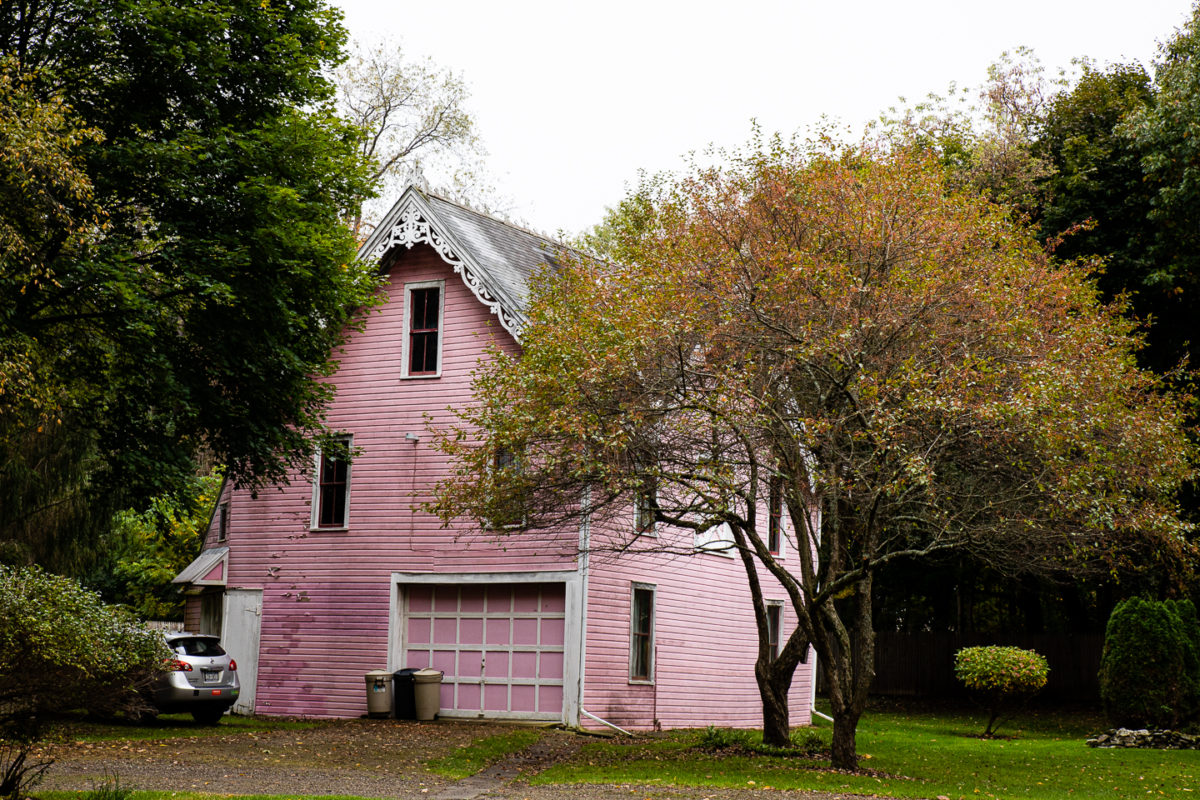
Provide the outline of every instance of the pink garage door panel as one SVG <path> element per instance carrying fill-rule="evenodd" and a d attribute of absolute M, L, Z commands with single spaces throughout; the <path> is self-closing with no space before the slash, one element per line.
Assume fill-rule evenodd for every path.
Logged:
<path fill-rule="evenodd" d="M 485 586 L 417 585 L 405 586 L 405 667 L 432 667 L 444 672 L 441 699 L 443 711 L 470 712 L 474 715 L 558 719 L 562 718 L 565 627 L 565 593 L 562 584 L 497 584 Z"/>

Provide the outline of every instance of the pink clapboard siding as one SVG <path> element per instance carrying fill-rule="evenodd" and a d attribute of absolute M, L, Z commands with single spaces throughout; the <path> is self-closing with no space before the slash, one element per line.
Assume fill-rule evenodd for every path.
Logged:
<path fill-rule="evenodd" d="M 707 726 L 754 727 L 762 725 L 761 702 L 753 672 L 758 646 L 753 612 L 741 559 L 709 553 L 688 556 L 648 554 L 632 559 L 593 558 L 588 581 L 587 653 L 582 708 L 620 727 L 635 729 Z M 629 682 L 630 612 L 633 583 L 655 587 L 655 657 L 653 686 Z M 797 671 L 790 696 L 791 724 L 810 724 L 811 670 L 803 664 Z M 766 600 L 786 600 L 786 595 L 771 576 L 759 570 Z M 785 605 L 781 627 L 786 637 L 794 625 L 795 617 Z M 661 531 L 660 536 L 691 537 L 687 534 Z M 598 727 L 584 717 L 584 727 Z"/>
<path fill-rule="evenodd" d="M 464 526 L 447 528 L 419 508 L 447 467 L 444 457 L 432 447 L 425 414 L 438 426 L 454 421 L 450 408 L 470 397 L 470 373 L 493 340 L 511 352 L 517 347 L 473 294 L 430 247 L 421 244 L 400 254 L 389 275 L 389 302 L 371 312 L 364 330 L 352 337 L 337 357 L 340 367 L 331 379 L 339 388 L 327 418 L 330 428 L 352 434 L 357 453 L 352 466 L 347 530 L 310 530 L 312 486 L 309 478 L 295 475 L 288 486 L 260 491 L 257 499 L 236 491 L 231 500 L 228 587 L 264 589 L 256 712 L 313 716 L 355 716 L 365 713 L 364 672 L 388 667 L 390 575 L 395 571 L 460 573 L 573 569 L 577 540 L 527 536 L 501 542 Z M 445 280 L 442 374 L 438 379 L 402 378 L 401 341 L 404 328 L 403 283 Z M 421 437 L 416 444 L 405 436 L 411 433 Z"/>

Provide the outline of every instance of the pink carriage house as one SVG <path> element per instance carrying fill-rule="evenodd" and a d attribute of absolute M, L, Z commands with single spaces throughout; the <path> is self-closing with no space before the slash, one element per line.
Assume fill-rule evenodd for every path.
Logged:
<path fill-rule="evenodd" d="M 224 489 L 201 555 L 175 579 L 188 595 L 186 628 L 219 634 L 239 665 L 242 687 L 237 713 L 353 718 L 367 712 L 363 675 L 370 670 L 431 667 L 442 672 L 441 717 L 540 720 L 582 727 L 615 726 L 631 729 L 707 726 L 760 726 L 761 705 L 753 673 L 758 638 L 741 560 L 699 541 L 690 557 L 648 553 L 589 557 L 589 529 L 499 537 L 466 523 L 446 527 L 420 507 L 450 465 L 430 444 L 429 427 L 452 422 L 451 407 L 470 401 L 471 373 L 491 343 L 517 354 L 530 277 L 553 267 L 561 246 L 528 231 L 410 187 L 359 251 L 387 276 L 388 303 L 376 309 L 340 353 L 328 423 L 355 451 L 352 461 L 321 455 L 309 475 L 257 494 Z M 811 657 L 796 673 L 790 700 L 793 724 L 809 723 L 815 661 Z M 764 582 L 772 628 L 791 631 L 786 595 L 777 585 Z M 782 530 L 779 543 L 785 559 L 796 538 Z"/>

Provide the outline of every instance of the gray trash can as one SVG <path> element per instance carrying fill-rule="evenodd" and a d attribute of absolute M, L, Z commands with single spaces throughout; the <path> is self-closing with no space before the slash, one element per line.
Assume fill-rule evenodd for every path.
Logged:
<path fill-rule="evenodd" d="M 392 686 L 392 673 L 386 670 L 374 670 L 365 674 L 368 716 L 374 718 L 385 718 L 390 715 L 393 703 Z"/>
<path fill-rule="evenodd" d="M 413 673 L 415 710 L 417 721 L 432 721 L 440 711 L 440 687 L 443 675 L 441 671 L 430 669 L 422 669 Z"/>

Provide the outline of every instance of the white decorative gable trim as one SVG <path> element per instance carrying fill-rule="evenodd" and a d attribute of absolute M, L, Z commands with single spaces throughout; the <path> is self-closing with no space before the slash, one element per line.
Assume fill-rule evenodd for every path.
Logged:
<path fill-rule="evenodd" d="M 378 261 L 395 246 L 402 245 L 409 249 L 419 243 L 428 243 L 463 281 L 479 301 L 490 309 L 505 330 L 518 339 L 522 321 L 484 284 L 477 266 L 468 263 L 466 257 L 459 253 L 446 237 L 429 223 L 427 214 L 411 197 L 400 210 L 397 220 L 386 233 L 384 238 L 367 256 L 373 261 Z"/>

